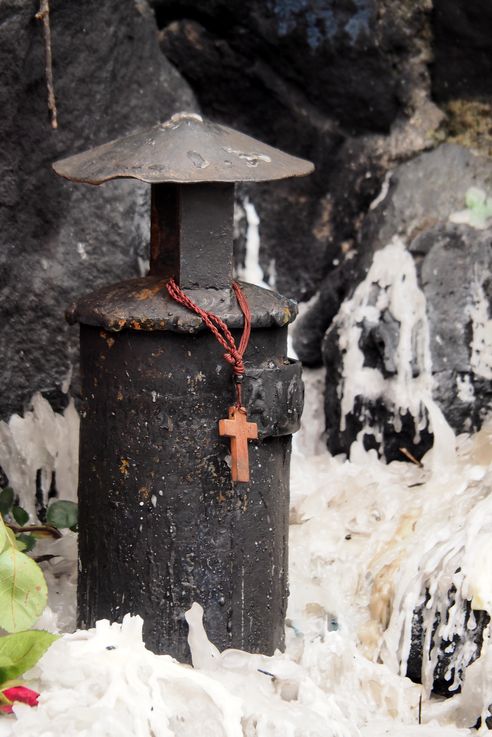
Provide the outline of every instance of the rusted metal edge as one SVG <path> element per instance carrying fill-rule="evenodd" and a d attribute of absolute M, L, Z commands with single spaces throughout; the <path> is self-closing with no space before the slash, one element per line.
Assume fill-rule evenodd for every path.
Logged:
<path fill-rule="evenodd" d="M 158 276 L 148 276 L 128 280 L 96 290 L 69 306 L 66 312 L 67 321 L 72 324 L 79 322 L 117 332 L 123 329 L 151 331 L 168 331 L 193 334 L 205 329 L 201 318 L 170 298 L 165 287 L 165 280 Z M 293 321 L 297 315 L 297 303 L 280 295 L 276 292 L 246 283 L 241 284 L 251 309 L 253 328 L 283 327 Z M 242 328 L 243 317 L 232 290 L 195 289 L 185 291 L 200 307 L 217 315 L 231 328 Z"/>
<path fill-rule="evenodd" d="M 314 171 L 314 165 L 309 161 L 293 156 L 228 127 L 207 120 L 195 113 L 182 112 L 174 115 L 166 122 L 55 162 L 52 167 L 56 173 L 71 181 L 96 185 L 116 178 L 132 178 L 149 183 L 173 182 L 177 183 L 267 181 L 307 175 Z"/>

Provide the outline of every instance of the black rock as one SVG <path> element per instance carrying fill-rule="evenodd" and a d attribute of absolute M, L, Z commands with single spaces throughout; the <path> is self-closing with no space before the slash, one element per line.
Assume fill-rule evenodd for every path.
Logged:
<path fill-rule="evenodd" d="M 438 645 L 438 649 L 433 675 L 433 693 L 441 696 L 450 697 L 461 691 L 460 684 L 456 689 L 451 686 L 462 683 L 465 676 L 464 669 L 479 657 L 483 643 L 484 633 L 490 621 L 490 615 L 484 610 L 472 610 L 470 601 L 464 601 L 464 630 L 461 637 L 455 634 L 449 639 L 444 639 L 437 644 L 437 633 L 441 623 L 441 615 L 437 611 L 433 626 L 433 632 L 429 642 L 428 651 L 424 652 L 426 636 L 423 614 L 425 603 L 416 609 L 413 614 L 410 650 L 408 655 L 406 675 L 415 683 L 422 683 L 424 662 L 432 657 L 432 650 Z M 441 624 L 446 625 L 449 618 L 450 609 L 456 604 L 456 589 L 452 586 L 448 594 L 447 608 Z M 458 660 L 463 663 L 464 668 L 456 668 Z"/>
<path fill-rule="evenodd" d="M 434 61 L 432 67 L 433 93 L 438 100 L 445 101 L 455 98 L 473 99 L 492 96 L 492 87 L 490 81 L 492 73 L 492 4 L 487 0 L 434 0 L 433 7 L 432 21 L 434 36 Z"/>
<path fill-rule="evenodd" d="M 424 51 L 429 44 L 427 3 L 423 0 L 389 3 L 378 0 L 295 0 L 254 0 L 245 4 L 242 0 L 152 0 L 160 30 L 161 49 L 191 84 L 206 114 L 292 153 L 315 161 L 316 173 L 303 180 L 266 185 L 249 191 L 260 217 L 262 261 L 275 264 L 276 286 L 281 292 L 304 301 L 313 296 L 323 280 L 341 262 L 356 237 L 360 216 L 378 192 L 394 148 L 386 145 L 385 135 L 396 122 L 411 115 L 428 86 Z M 320 356 L 319 339 L 313 352 Z"/>
<path fill-rule="evenodd" d="M 271 118 L 267 108 L 261 106 L 261 102 L 275 105 L 282 102 L 282 92 L 289 103 L 289 91 L 304 99 L 320 114 L 335 119 L 345 130 L 353 132 L 388 131 L 399 112 L 408 92 L 405 64 L 412 54 L 425 22 L 426 3 L 407 0 L 397 3 L 384 3 L 379 0 L 297 0 L 253 0 L 247 3 L 237 0 L 153 0 L 159 26 L 164 29 L 161 42 L 169 57 L 191 79 L 198 96 L 205 107 L 223 105 L 227 111 L 233 106 L 252 119 L 257 118 L 267 134 Z M 245 104 L 241 104 L 238 88 L 246 95 Z M 221 86 L 217 89 L 210 83 L 216 79 Z M 205 58 L 209 63 L 209 69 L 202 63 Z"/>
<path fill-rule="evenodd" d="M 102 284 L 139 274 L 138 259 L 146 255 L 148 236 L 148 200 L 146 187 L 129 182 L 113 183 L 97 188 L 67 183 L 55 175 L 50 166 L 54 160 L 167 117 L 177 110 L 197 107 L 189 87 L 159 50 L 153 14 L 145 2 L 114 0 L 79 2 L 72 0 L 50 3 L 54 84 L 58 110 L 59 130 L 52 130 L 48 112 L 42 23 L 34 18 L 40 4 L 34 0 L 3 0 L 0 4 L 0 100 L 1 106 L 0 135 L 2 150 L 0 180 L 0 275 L 1 313 L 0 354 L 3 362 L 0 383 L 0 417 L 22 409 L 37 389 L 51 398 L 58 409 L 63 407 L 61 387 L 71 364 L 76 365 L 78 334 L 64 322 L 64 310 L 75 297 Z"/>
<path fill-rule="evenodd" d="M 358 262 L 350 259 L 345 261 L 328 274 L 320 285 L 319 291 L 307 310 L 297 319 L 293 327 L 293 346 L 296 353 L 305 366 L 315 367 L 322 364 L 322 344 L 323 338 L 344 299 L 350 294 L 353 285 L 359 281 L 361 276 L 357 270 Z"/>
<path fill-rule="evenodd" d="M 420 286 L 425 296 L 434 384 L 433 397 L 456 432 L 477 430 L 492 407 L 490 344 L 487 328 L 491 313 L 492 226 L 487 227 L 487 221 L 477 222 L 483 229 L 449 220 L 467 220 L 463 215 L 466 193 L 472 186 L 492 193 L 492 163 L 489 158 L 475 155 L 461 146 L 444 144 L 401 165 L 391 174 L 386 193 L 377 206 L 370 209 L 361 227 L 359 257 L 351 268 L 350 276 L 354 279 L 349 288 L 349 275 L 338 284 L 326 279 L 315 303 L 302 319 L 302 331 L 295 344 L 301 358 L 315 364 L 319 355 L 316 350 L 322 329 L 327 329 L 322 350 L 327 372 L 325 403 L 328 448 L 333 452 L 347 452 L 363 427 L 369 428 L 363 440 L 367 447 L 376 447 L 388 460 L 403 459 L 400 448 L 404 447 L 419 459 L 432 445 L 431 427 L 415 433 L 420 420 L 407 413 L 397 417 L 387 391 L 385 400 L 360 393 L 351 412 L 342 423 L 341 410 L 343 359 L 338 322 L 332 323 L 339 294 L 349 297 L 368 271 L 375 252 L 387 245 L 396 234 L 406 244 L 414 260 Z M 384 309 L 378 321 L 353 322 L 361 331 L 359 347 L 364 356 L 363 365 L 377 370 L 387 383 L 395 373 L 400 326 L 393 314 Z M 409 371 L 415 378 L 424 368 L 416 363 L 426 332 L 418 327 Z M 382 291 L 381 285 L 373 284 L 374 304 Z"/>
<path fill-rule="evenodd" d="M 375 398 L 361 393 L 354 398 L 353 408 L 342 418 L 342 398 L 345 390 L 343 364 L 345 348 L 339 326 L 336 321 L 328 328 L 323 341 L 322 350 L 326 373 L 325 395 L 324 400 L 326 423 L 326 437 L 328 448 L 333 454 L 348 453 L 353 442 L 359 437 L 366 449 L 376 449 L 387 461 L 407 459 L 402 449 L 410 452 L 418 461 L 432 445 L 433 437 L 428 427 L 418 430 L 420 419 L 409 412 L 395 407 L 390 398 L 391 391 Z M 395 357 L 400 337 L 400 324 L 389 311 L 385 309 L 378 324 L 364 320 L 361 324 L 354 321 L 353 326 L 361 329 L 358 347 L 363 355 L 363 366 L 378 371 L 382 381 L 387 382 L 396 375 L 397 369 Z M 410 368 L 414 378 L 418 377 L 421 370 L 416 357 L 415 364 Z M 426 416 L 425 408 L 421 407 L 421 412 Z"/>

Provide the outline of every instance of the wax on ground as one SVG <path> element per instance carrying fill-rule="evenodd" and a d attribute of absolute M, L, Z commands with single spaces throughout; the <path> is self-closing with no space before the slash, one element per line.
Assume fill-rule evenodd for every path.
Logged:
<path fill-rule="evenodd" d="M 16 706 L 17 721 L 5 718 L 0 721 L 0 737 L 57 737 L 62 733 L 71 737 L 212 737 L 219 735 L 229 737 L 369 737 L 422 735 L 436 737 L 475 734 L 467 730 L 483 712 L 492 683 L 492 660 L 488 649 L 469 669 L 462 693 L 442 702 L 403 676 L 412 611 L 430 581 L 434 583 L 435 608 L 447 600 L 447 591 L 457 555 L 462 563 L 461 596 L 475 597 L 481 606 L 489 607 L 492 600 L 491 582 L 481 565 L 489 560 L 490 546 L 486 535 L 491 505 L 492 457 L 490 431 L 486 428 L 472 438 L 459 437 L 456 450 L 440 461 L 437 450 L 425 457 L 423 470 L 406 462 L 386 465 L 354 443 L 350 460 L 322 453 L 313 457 L 295 453 L 293 465 L 291 523 L 291 594 L 288 613 L 286 653 L 271 658 L 230 650 L 220 654 L 205 636 L 198 605 L 188 614 L 195 668 L 179 664 L 167 656 L 153 656 L 141 643 L 141 620 L 127 617 L 122 626 L 100 622 L 95 630 L 64 635 L 29 674 L 29 683 L 42 693 L 38 709 Z M 73 605 L 74 582 L 69 560 L 74 558 L 73 540 L 65 541 L 65 569 L 50 573 L 63 601 L 54 604 L 60 612 Z M 57 617 L 45 617 L 43 624 L 53 625 Z"/>

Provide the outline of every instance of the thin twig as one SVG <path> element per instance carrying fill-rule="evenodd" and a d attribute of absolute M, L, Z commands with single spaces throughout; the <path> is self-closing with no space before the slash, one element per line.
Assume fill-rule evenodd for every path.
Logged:
<path fill-rule="evenodd" d="M 409 460 L 420 468 L 423 468 L 423 464 L 418 460 L 415 457 L 408 449 L 401 447 L 399 449 L 402 454 Z"/>
<path fill-rule="evenodd" d="M 58 529 L 51 525 L 31 525 L 21 526 L 10 523 L 6 523 L 8 528 L 15 534 L 27 534 L 36 533 L 56 539 L 63 537 L 62 533 Z"/>
<path fill-rule="evenodd" d="M 43 22 L 43 29 L 45 45 L 45 68 L 48 98 L 48 106 L 51 116 L 51 126 L 54 130 L 58 128 L 57 110 L 54 88 L 51 37 L 49 0 L 40 0 L 40 8 L 35 18 Z"/>

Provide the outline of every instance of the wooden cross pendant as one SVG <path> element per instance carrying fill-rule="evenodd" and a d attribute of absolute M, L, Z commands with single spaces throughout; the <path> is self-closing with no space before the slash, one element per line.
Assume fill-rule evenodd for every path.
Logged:
<path fill-rule="evenodd" d="M 229 419 L 225 419 L 219 420 L 219 435 L 231 438 L 231 465 L 232 481 L 249 482 L 250 478 L 249 468 L 248 445 L 248 440 L 258 438 L 258 428 L 256 423 L 251 423 L 247 421 L 247 412 L 245 407 L 230 406 L 228 411 Z"/>

